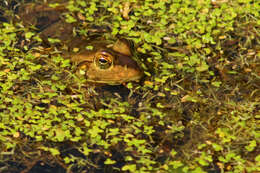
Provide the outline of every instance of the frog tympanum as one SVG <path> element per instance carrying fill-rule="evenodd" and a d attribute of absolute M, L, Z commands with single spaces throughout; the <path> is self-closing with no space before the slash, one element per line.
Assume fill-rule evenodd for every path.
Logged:
<path fill-rule="evenodd" d="M 47 5 L 32 5 L 30 4 L 21 8 L 25 9 L 22 9 L 19 16 L 25 25 L 31 24 L 32 25 L 43 25 L 40 35 L 44 41 L 49 39 L 47 38 L 54 37 L 58 38 L 69 47 L 86 47 L 83 45 L 90 45 L 94 48 L 91 50 L 84 49 L 76 53 L 71 53 L 72 51 L 64 53 L 64 56 L 71 58 L 71 61 L 75 63 L 78 67 L 78 73 L 81 75 L 85 75 L 87 81 L 95 83 L 100 83 L 113 85 L 117 85 L 126 82 L 139 80 L 142 76 L 142 72 L 137 63 L 132 59 L 132 55 L 130 46 L 128 41 L 124 39 L 119 39 L 113 44 L 108 44 L 107 41 L 102 40 L 96 41 L 88 41 L 85 39 L 78 36 L 74 38 L 72 32 L 74 27 L 63 20 L 61 16 L 61 12 L 64 12 L 64 8 L 59 8 L 57 7 L 52 9 Z M 44 19 L 46 21 L 40 21 Z"/>

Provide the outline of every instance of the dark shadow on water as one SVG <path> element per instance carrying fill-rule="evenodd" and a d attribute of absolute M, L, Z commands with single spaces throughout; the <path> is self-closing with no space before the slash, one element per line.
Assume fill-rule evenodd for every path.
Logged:
<path fill-rule="evenodd" d="M 49 165 L 43 162 L 39 161 L 28 173 L 66 173 L 66 170 L 62 167 L 60 165 L 56 164 L 52 166 Z"/>
<path fill-rule="evenodd" d="M 129 92 L 129 91 L 125 86 L 121 85 L 117 85 L 113 86 L 109 85 L 104 85 L 106 86 L 102 86 L 101 89 L 107 91 L 111 93 L 118 93 L 121 97 L 125 98 L 123 97 L 128 96 Z"/>

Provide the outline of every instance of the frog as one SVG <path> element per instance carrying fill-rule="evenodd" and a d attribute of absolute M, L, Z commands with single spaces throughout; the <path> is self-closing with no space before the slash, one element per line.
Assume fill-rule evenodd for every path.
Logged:
<path fill-rule="evenodd" d="M 45 4 L 35 5 L 28 4 L 30 5 L 23 7 L 19 16 L 25 25 L 39 25 L 41 22 L 43 26 L 40 33 L 40 36 L 44 41 L 53 36 L 61 40 L 62 44 L 66 44 L 66 46 L 70 48 L 62 52 L 64 58 L 69 58 L 73 64 L 77 65 L 77 74 L 85 77 L 87 82 L 92 83 L 114 85 L 118 85 L 133 81 L 139 81 L 143 75 L 143 72 L 137 62 L 133 58 L 133 50 L 130 43 L 127 39 L 121 38 L 117 39 L 113 44 L 108 40 L 101 38 L 95 40 L 91 40 L 77 36 L 73 36 L 73 24 L 67 23 L 60 17 L 61 13 L 65 11 L 65 8 L 58 7 L 52 8 Z M 45 23 L 40 21 L 40 18 L 46 18 Z M 75 52 L 71 51 L 79 47 L 79 51 Z M 87 50 L 86 45 L 92 48 Z"/>
<path fill-rule="evenodd" d="M 83 50 L 78 53 L 70 55 L 72 61 L 77 65 L 78 69 L 78 74 L 85 75 L 87 81 L 92 83 L 96 83 L 113 85 L 117 85 L 128 82 L 133 81 L 138 81 L 142 77 L 143 73 L 140 68 L 136 61 L 132 59 L 133 55 L 129 43 L 126 39 L 119 39 L 113 44 L 109 44 L 109 42 L 106 43 L 105 41 L 101 42 L 101 43 L 97 41 L 90 44 L 94 48 L 91 50 Z"/>

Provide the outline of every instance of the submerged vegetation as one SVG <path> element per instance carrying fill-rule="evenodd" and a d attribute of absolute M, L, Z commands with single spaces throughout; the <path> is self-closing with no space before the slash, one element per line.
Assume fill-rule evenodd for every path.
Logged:
<path fill-rule="evenodd" d="M 204 172 L 260 172 L 259 142 L 260 94 L 260 6 L 258 0 L 238 0 L 234 1 L 224 0 L 194 0 L 190 1 L 174 0 L 128 0 L 107 1 L 103 0 L 67 0 L 65 7 L 69 10 L 62 15 L 68 23 L 75 24 L 74 34 L 89 37 L 102 34 L 108 40 L 115 40 L 119 37 L 134 41 L 136 59 L 145 72 L 144 78 L 138 83 L 129 83 L 124 86 L 98 86 L 94 88 L 86 83 L 86 80 L 75 75 L 75 68 L 68 59 L 62 57 L 58 47 L 54 48 L 60 40 L 49 38 L 51 49 L 41 47 L 42 40 L 36 28 L 26 26 L 18 20 L 14 20 L 14 8 L 19 8 L 20 2 L 5 0 L 1 3 L 0 14 L 5 15 L 6 20 L 0 24 L 0 164 L 0 172 L 29 172 L 38 168 L 44 163 L 63 172 L 185 172 L 199 173 Z M 58 1 L 42 0 L 53 8 L 59 6 Z M 93 32 L 101 28 L 103 32 Z"/>

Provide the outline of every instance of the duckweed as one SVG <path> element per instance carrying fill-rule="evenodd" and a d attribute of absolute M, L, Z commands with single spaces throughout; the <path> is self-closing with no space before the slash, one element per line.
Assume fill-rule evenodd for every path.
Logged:
<path fill-rule="evenodd" d="M 144 70 L 145 76 L 141 82 L 119 87 L 113 92 L 103 87 L 94 88 L 86 83 L 85 78 L 80 78 L 74 74 L 75 68 L 69 61 L 63 58 L 57 48 L 49 50 L 41 47 L 41 41 L 38 31 L 33 27 L 27 27 L 13 19 L 12 5 L 16 3 L 19 7 L 19 2 L 6 0 L 1 5 L 0 14 L 7 14 L 9 21 L 0 23 L 0 155 L 0 169 L 4 172 L 30 171 L 44 163 L 50 165 L 58 165 L 63 172 L 170 172 L 260 172 L 260 167 L 258 122 L 259 116 L 259 88 L 260 78 L 259 63 L 260 47 L 259 26 L 260 22 L 259 15 L 260 7 L 258 2 L 254 0 L 220 1 L 206 0 L 194 1 L 170 0 L 166 1 L 156 0 L 139 1 L 133 0 L 126 1 L 68 0 L 66 7 L 69 11 L 64 14 L 66 22 L 75 24 L 75 34 L 87 37 L 100 34 L 107 39 L 114 40 L 118 37 L 126 38 L 135 42 L 136 59 Z M 49 37 L 49 42 L 54 45 L 61 40 Z M 51 7 L 60 6 L 56 1 L 48 0 Z M 101 28 L 102 32 L 93 32 L 93 29 Z"/>

